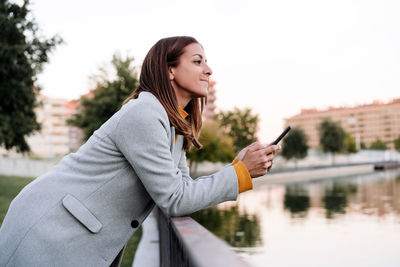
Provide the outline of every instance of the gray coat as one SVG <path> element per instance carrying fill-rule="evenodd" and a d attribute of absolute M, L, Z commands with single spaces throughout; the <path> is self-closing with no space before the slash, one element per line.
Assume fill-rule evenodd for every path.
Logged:
<path fill-rule="evenodd" d="M 0 230 L 0 266 L 109 266 L 117 256 L 132 235 L 145 219 L 155 204 L 168 215 L 175 216 L 189 214 L 197 210 L 229 200 L 236 200 L 238 193 L 238 183 L 236 173 L 231 164 L 214 174 L 193 180 L 189 176 L 185 154 L 182 148 L 183 136 L 179 136 L 175 144 L 175 128 L 171 127 L 166 111 L 156 97 L 150 93 L 142 92 L 138 99 L 129 101 L 111 118 L 101 126 L 79 150 L 64 157 L 58 165 L 26 186 L 12 202 Z"/>

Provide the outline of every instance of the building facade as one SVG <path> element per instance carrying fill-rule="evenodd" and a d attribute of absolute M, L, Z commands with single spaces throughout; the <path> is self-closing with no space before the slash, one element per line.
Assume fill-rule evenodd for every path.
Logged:
<path fill-rule="evenodd" d="M 76 106 L 73 102 L 60 98 L 53 98 L 42 95 L 39 95 L 39 101 L 43 104 L 35 110 L 38 122 L 41 123 L 41 130 L 28 137 L 27 140 L 33 154 L 43 158 L 54 158 L 64 156 L 64 155 L 74 151 L 80 146 L 76 144 L 81 142 L 82 134 L 78 128 L 68 125 L 67 121 L 75 111 Z"/>
<path fill-rule="evenodd" d="M 215 104 L 216 98 L 216 93 L 215 86 L 216 82 L 214 80 L 210 80 L 209 84 L 207 100 L 206 106 L 204 108 L 202 116 L 203 116 L 203 121 L 210 120 L 211 120 L 214 118 L 216 106 Z"/>
<path fill-rule="evenodd" d="M 356 140 L 357 145 L 362 143 L 369 147 L 375 141 L 379 139 L 384 142 L 389 149 L 394 149 L 393 141 L 400 136 L 400 97 L 387 103 L 383 103 L 379 101 L 375 101 L 370 104 L 352 107 L 341 107 L 337 108 L 331 107 L 326 110 L 308 109 L 303 109 L 300 114 L 285 119 L 285 125 L 297 126 L 303 129 L 308 138 L 308 145 L 313 148 L 317 147 L 319 144 L 318 126 L 324 118 L 328 118 L 335 122 L 339 122 L 344 130 L 352 135 Z"/>
<path fill-rule="evenodd" d="M 84 134 L 82 130 L 80 128 L 69 125 L 68 126 L 68 138 L 69 142 L 68 143 L 68 147 L 70 152 L 74 152 L 77 151 L 82 144 L 84 140 Z M 76 101 L 68 101 L 65 107 L 67 111 L 67 118 L 69 118 L 73 116 L 78 110 L 77 109 L 80 102 L 79 100 L 74 100 Z"/>

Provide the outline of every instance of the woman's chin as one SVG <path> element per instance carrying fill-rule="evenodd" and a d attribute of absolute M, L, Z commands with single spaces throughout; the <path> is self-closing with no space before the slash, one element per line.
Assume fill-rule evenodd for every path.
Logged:
<path fill-rule="evenodd" d="M 203 92 L 197 92 L 192 94 L 192 97 L 195 98 L 207 97 L 208 95 L 208 91 L 203 91 L 205 92 L 201 91 Z"/>

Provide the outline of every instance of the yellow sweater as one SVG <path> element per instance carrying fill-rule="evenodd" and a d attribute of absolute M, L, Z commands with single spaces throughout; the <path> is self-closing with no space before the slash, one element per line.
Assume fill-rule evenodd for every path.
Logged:
<path fill-rule="evenodd" d="M 249 172 L 246 166 L 243 162 L 238 160 L 238 158 L 235 158 L 232 163 L 233 166 L 236 172 L 239 186 L 239 193 L 241 193 L 252 189 L 253 185 L 251 177 Z M 179 106 L 179 111 L 181 116 L 185 119 L 188 115 L 188 114 L 185 110 L 180 107 Z M 175 143 L 177 140 L 178 135 L 175 136 L 175 137 Z"/>

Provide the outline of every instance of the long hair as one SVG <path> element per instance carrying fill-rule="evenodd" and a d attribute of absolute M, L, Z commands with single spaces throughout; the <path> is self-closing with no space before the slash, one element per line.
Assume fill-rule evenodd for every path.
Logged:
<path fill-rule="evenodd" d="M 179 113 L 177 97 L 171 84 L 168 71 L 170 67 L 175 67 L 179 65 L 179 58 L 184 52 L 184 48 L 191 43 L 198 43 L 195 38 L 186 36 L 178 36 L 161 39 L 150 49 L 143 62 L 140 74 L 139 85 L 132 94 L 124 102 L 125 105 L 130 99 L 136 99 L 142 91 L 151 92 L 161 103 L 167 112 L 170 122 L 176 129 L 180 133 L 184 136 L 184 141 L 183 146 L 184 150 L 188 151 L 192 144 L 198 148 L 202 147 L 198 140 L 202 124 L 202 114 L 206 99 L 205 97 L 196 98 L 191 100 L 185 108 L 185 111 L 190 114 L 185 120 Z"/>

